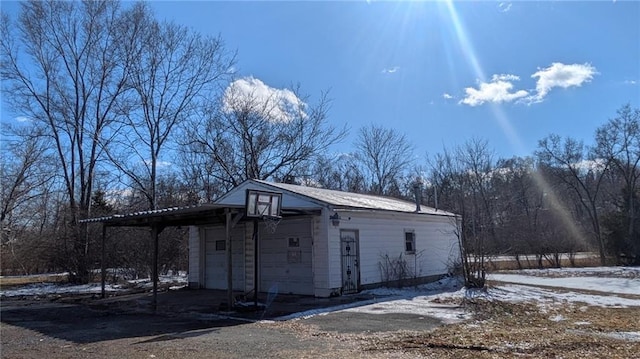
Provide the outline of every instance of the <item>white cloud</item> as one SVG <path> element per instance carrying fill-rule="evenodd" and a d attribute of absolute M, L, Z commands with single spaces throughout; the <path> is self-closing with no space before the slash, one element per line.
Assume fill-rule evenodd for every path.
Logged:
<path fill-rule="evenodd" d="M 625 79 L 624 84 L 631 85 L 635 85 L 639 83 L 635 80 L 626 80 Z"/>
<path fill-rule="evenodd" d="M 539 102 L 543 101 L 546 95 L 555 87 L 565 88 L 574 87 L 580 87 L 583 83 L 591 81 L 596 72 L 596 68 L 587 63 L 583 64 L 572 64 L 568 65 L 560 63 L 553 63 L 550 67 L 540 69 L 530 77 L 537 78 L 536 89 L 537 94 L 528 98 L 531 102 Z"/>
<path fill-rule="evenodd" d="M 512 5 L 512 3 L 510 2 L 501 2 L 498 6 L 499 11 L 503 12 L 507 12 L 511 9 Z"/>
<path fill-rule="evenodd" d="M 400 69 L 400 67 L 398 66 L 394 66 L 390 68 L 386 68 L 381 71 L 382 73 L 389 74 L 395 73 L 399 71 Z"/>
<path fill-rule="evenodd" d="M 492 81 L 519 81 L 520 79 L 520 77 L 516 75 L 508 74 L 494 74 L 492 77 Z"/>
<path fill-rule="evenodd" d="M 453 96 L 447 93 L 445 93 L 441 96 L 443 96 L 443 98 L 449 100 L 447 99 L 452 99 L 453 97 Z"/>
<path fill-rule="evenodd" d="M 15 121 L 22 123 L 26 122 L 30 122 L 32 120 L 28 117 L 24 116 L 19 116 L 15 118 Z"/>
<path fill-rule="evenodd" d="M 490 82 L 479 82 L 479 87 L 477 88 L 469 87 L 465 89 L 466 96 L 459 103 L 471 106 L 478 106 L 484 104 L 485 102 L 496 103 L 511 102 L 525 97 L 530 94 L 524 90 L 513 91 L 514 86 L 512 82 L 520 80 L 517 75 L 503 74 L 499 75 L 493 75 L 493 76 Z"/>
<path fill-rule="evenodd" d="M 250 76 L 233 81 L 225 91 L 223 101 L 223 110 L 228 113 L 248 105 L 267 116 L 269 121 L 280 122 L 290 122 L 294 117 L 301 116 L 305 117 L 307 116 L 303 109 L 307 106 L 304 102 L 296 96 L 294 92 L 288 89 L 279 89 L 271 87 L 260 80 Z"/>
<path fill-rule="evenodd" d="M 173 166 L 173 163 L 166 161 L 157 160 L 156 163 L 156 167 L 159 168 L 165 168 Z M 144 160 L 145 165 L 150 166 L 152 165 L 152 160 Z"/>
<path fill-rule="evenodd" d="M 581 160 L 580 162 L 574 163 L 573 164 L 574 167 L 580 170 L 589 171 L 603 171 L 605 167 L 606 163 L 607 162 L 603 159 L 597 158 L 599 159 L 591 160 Z"/>

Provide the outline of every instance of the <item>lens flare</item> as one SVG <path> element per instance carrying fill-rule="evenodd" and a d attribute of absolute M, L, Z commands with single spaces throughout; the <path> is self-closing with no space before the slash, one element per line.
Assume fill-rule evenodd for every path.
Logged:
<path fill-rule="evenodd" d="M 467 35 L 464 25 L 459 16 L 452 0 L 445 1 L 447 11 L 456 37 L 460 47 L 468 62 L 470 67 L 479 81 L 486 82 L 486 76 L 483 70 L 475 50 Z M 553 189 L 542 176 L 538 171 L 534 171 L 533 176 L 535 184 L 546 196 L 550 209 L 559 216 L 562 222 L 573 237 L 584 241 L 582 234 L 572 219 L 570 213 L 562 204 L 559 200 Z M 524 146 L 520 137 L 512 125 L 504 111 L 499 105 L 491 104 L 490 106 L 494 119 L 509 142 L 512 148 L 521 153 L 525 152 Z"/>

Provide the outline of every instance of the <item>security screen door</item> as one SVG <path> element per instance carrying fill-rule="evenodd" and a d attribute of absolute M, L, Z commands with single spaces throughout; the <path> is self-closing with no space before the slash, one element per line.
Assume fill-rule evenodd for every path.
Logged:
<path fill-rule="evenodd" d="M 350 293 L 354 293 L 358 291 L 359 281 L 359 269 L 358 262 L 359 264 L 358 251 L 358 230 L 340 230 L 342 266 L 342 292 L 346 294 Z"/>

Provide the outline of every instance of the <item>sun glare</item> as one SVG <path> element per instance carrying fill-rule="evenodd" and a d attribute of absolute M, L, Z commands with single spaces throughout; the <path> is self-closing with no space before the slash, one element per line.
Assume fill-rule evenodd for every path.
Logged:
<path fill-rule="evenodd" d="M 452 0 L 445 0 L 446 10 L 459 45 L 469 65 L 477 79 L 482 82 L 486 82 L 486 77 L 475 50 L 468 36 L 463 23 L 459 16 Z M 552 210 L 559 215 L 562 221 L 571 234 L 576 238 L 580 238 L 584 240 L 572 219 L 570 213 L 562 204 L 551 187 L 539 173 L 534 172 L 534 180 L 537 186 L 542 192 L 547 194 L 548 203 Z M 513 149 L 520 153 L 526 152 L 521 138 L 518 134 L 500 105 L 491 103 L 490 107 L 494 118 Z"/>

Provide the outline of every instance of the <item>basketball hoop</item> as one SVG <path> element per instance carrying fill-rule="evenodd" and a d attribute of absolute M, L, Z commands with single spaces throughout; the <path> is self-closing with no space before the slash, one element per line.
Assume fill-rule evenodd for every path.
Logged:
<path fill-rule="evenodd" d="M 255 189 L 247 189 L 246 198 L 246 216 L 249 218 L 253 218 L 256 222 L 260 219 L 262 219 L 266 227 L 271 233 L 275 233 L 278 225 L 282 219 L 281 213 L 282 193 L 257 190 Z"/>
<path fill-rule="evenodd" d="M 275 233 L 278 225 L 282 219 L 282 217 L 280 216 L 271 216 L 265 215 L 261 217 L 263 221 L 264 222 L 266 227 L 271 233 Z"/>

